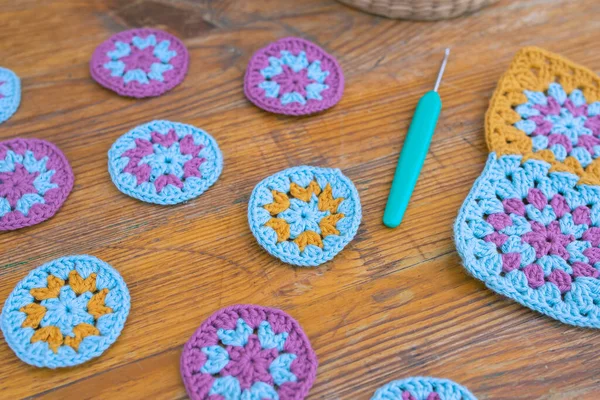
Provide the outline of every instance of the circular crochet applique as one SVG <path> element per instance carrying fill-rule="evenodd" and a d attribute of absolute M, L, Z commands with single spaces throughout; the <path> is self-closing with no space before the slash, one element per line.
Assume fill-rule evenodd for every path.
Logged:
<path fill-rule="evenodd" d="M 274 113 L 292 115 L 304 115 L 322 111 L 331 107 L 339 101 L 343 93 L 344 81 L 342 70 L 335 58 L 316 45 L 303 39 L 291 37 L 279 40 L 256 52 L 251 59 L 247 68 L 244 85 L 244 90 L 248 99 L 260 108 Z"/>
<path fill-rule="evenodd" d="M 200 195 L 216 182 L 221 173 L 223 165 L 222 155 L 214 138 L 199 128 L 186 124 L 157 120 L 137 127 L 120 137 L 113 145 L 108 153 L 110 174 L 114 183 L 120 191 L 132 197 L 146 202 L 164 205 L 170 205 L 187 201 Z"/>
<path fill-rule="evenodd" d="M 315 379 L 318 361 L 308 339 L 296 320 L 280 310 L 252 305 L 236 305 L 218 311 L 202 324 L 185 345 L 181 358 L 181 374 L 188 394 L 192 400 L 215 399 L 259 399 L 300 400 L 306 397 Z"/>
<path fill-rule="evenodd" d="M 1 326 L 6 341 L 19 358 L 25 362 L 34 366 L 52 368 L 74 366 L 99 356 L 114 342 L 120 334 L 130 309 L 130 297 L 126 284 L 116 270 L 106 263 L 94 257 L 86 255 L 76 255 L 56 259 L 33 270 L 15 288 L 9 296 L 2 311 Z"/>
<path fill-rule="evenodd" d="M 0 67 L 0 123 L 1 123 L 9 119 L 17 110 L 20 104 L 21 96 L 21 92 L 20 79 L 15 73 L 8 69 Z"/>
<path fill-rule="evenodd" d="M 476 397 L 464 387 L 448 379 L 443 379 L 427 377 L 412 377 L 406 379 L 393 381 L 378 389 L 375 393 L 371 400 L 476 400 Z"/>
<path fill-rule="evenodd" d="M 173 88 L 182 82 L 188 69 L 189 55 L 185 45 L 177 38 L 163 31 L 155 29 L 133 29 L 116 34 L 100 45 L 95 50 L 90 63 L 90 71 L 93 79 L 105 87 L 123 96 L 139 98 L 158 96 Z"/>
<path fill-rule="evenodd" d="M 352 182 L 337 169 L 321 168 L 302 166 L 284 170 L 261 181 L 254 189 L 249 202 L 248 217 L 251 230 L 261 246 L 274 256 L 287 263 L 300 266 L 316 266 L 330 260 L 346 246 L 356 234 L 362 217 L 360 200 L 356 189 Z"/>
<path fill-rule="evenodd" d="M 70 165 L 62 152 L 53 144 L 43 140 L 19 138 L 0 142 L 0 231 L 12 230 L 36 224 L 48 219 L 54 215 L 65 201 L 73 186 L 74 177 Z"/>

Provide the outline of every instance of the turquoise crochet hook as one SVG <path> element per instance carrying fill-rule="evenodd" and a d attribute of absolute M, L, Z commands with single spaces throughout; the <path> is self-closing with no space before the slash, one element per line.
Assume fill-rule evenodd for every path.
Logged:
<path fill-rule="evenodd" d="M 394 228 L 400 225 L 417 181 L 424 162 L 435 130 L 442 105 L 438 90 L 449 55 L 451 49 L 447 48 L 437 77 L 434 89 L 422 96 L 418 103 L 401 151 L 394 176 L 383 218 L 383 223 L 390 228 Z"/>

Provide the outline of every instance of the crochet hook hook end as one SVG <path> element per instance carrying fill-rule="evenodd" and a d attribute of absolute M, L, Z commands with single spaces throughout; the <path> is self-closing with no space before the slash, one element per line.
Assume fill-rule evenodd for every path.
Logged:
<path fill-rule="evenodd" d="M 436 82 L 434 87 L 434 91 L 437 93 L 441 82 L 444 71 L 446 67 L 447 62 L 450 52 L 450 48 L 446 48 L 445 51 L 444 57 L 440 68 Z"/>

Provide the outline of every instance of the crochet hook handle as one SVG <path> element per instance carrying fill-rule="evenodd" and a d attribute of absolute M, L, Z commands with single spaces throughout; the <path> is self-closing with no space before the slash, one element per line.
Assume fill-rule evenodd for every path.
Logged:
<path fill-rule="evenodd" d="M 428 92 L 419 100 L 402 149 L 398 161 L 383 218 L 383 223 L 390 228 L 394 228 L 400 225 L 427 155 L 432 137 L 434 133 L 442 106 L 441 98 L 437 92 L 449 53 L 447 48 L 444 58 L 434 90 Z"/>

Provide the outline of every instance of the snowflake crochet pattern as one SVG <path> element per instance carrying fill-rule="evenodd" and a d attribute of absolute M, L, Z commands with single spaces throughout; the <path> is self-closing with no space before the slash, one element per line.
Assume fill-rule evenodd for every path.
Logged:
<path fill-rule="evenodd" d="M 0 231 L 12 230 L 36 224 L 41 222 L 53 216 L 65 201 L 73 186 L 73 173 L 69 164 L 62 152 L 54 145 L 46 141 L 35 139 L 14 139 L 8 141 L 0 142 Z"/>
<path fill-rule="evenodd" d="M 491 152 L 484 171 L 475 184 L 460 210 L 454 229 L 457 248 L 468 271 L 495 291 L 562 322 L 578 326 L 600 328 L 600 162 L 597 158 L 599 129 L 598 117 L 600 80 L 590 71 L 558 56 L 536 48 L 525 48 L 518 53 L 509 70 L 501 80 L 491 102 L 486 118 L 486 138 Z"/>
<path fill-rule="evenodd" d="M 597 157 L 600 153 L 600 78 L 591 71 L 555 54 L 533 47 L 527 47 L 518 52 L 509 69 L 501 79 L 491 100 L 486 117 L 485 131 L 488 148 L 499 156 L 507 154 L 522 154 L 525 161 L 531 158 L 543 160 L 551 164 L 551 171 L 569 172 L 578 176 L 581 184 L 589 184 L 600 185 L 600 161 Z"/>
<path fill-rule="evenodd" d="M 21 96 L 21 92 L 20 79 L 15 73 L 8 69 L 0 67 L 0 124 L 10 118 L 17 110 L 20 104 Z"/>
<path fill-rule="evenodd" d="M 464 387 L 448 379 L 443 379 L 427 377 L 413 377 L 405 379 L 393 381 L 378 389 L 371 400 L 476 400 L 476 397 Z"/>
<path fill-rule="evenodd" d="M 317 359 L 308 339 L 296 321 L 280 310 L 250 305 L 236 305 L 219 311 L 204 322 L 185 345 L 181 359 L 181 373 L 188 395 L 195 400 L 221 398 L 226 400 L 259 399 L 284 400 L 302 400 L 307 395 L 316 377 Z"/>
<path fill-rule="evenodd" d="M 584 95 L 580 89 L 575 89 L 568 95 L 560 83 L 552 82 L 546 93 L 542 92 L 525 91 L 528 102 L 517 106 L 516 110 L 522 118 L 513 125 L 523 131 L 532 138 L 532 148 L 535 153 L 548 148 L 553 153 L 556 160 L 563 162 L 569 156 L 574 157 L 584 169 L 600 155 L 600 101 L 588 104 Z"/>
<path fill-rule="evenodd" d="M 120 276 L 112 267 L 95 257 L 83 255 L 59 258 L 35 269 L 15 287 L 6 302 L 2 311 L 0 326 L 7 342 L 19 358 L 25 362 L 35 366 L 52 368 L 72 366 L 82 363 L 103 353 L 119 336 L 129 312 L 130 300 L 128 289 Z"/>
<path fill-rule="evenodd" d="M 357 232 L 361 217 L 361 206 L 357 191 L 351 181 L 338 170 L 303 166 L 285 170 L 265 179 L 256 186 L 250 198 L 248 213 L 250 227 L 259 244 L 271 254 L 287 263 L 302 266 L 317 266 L 331 259 L 349 243 Z"/>
<path fill-rule="evenodd" d="M 331 107 L 339 101 L 343 92 L 344 80 L 341 68 L 335 59 L 316 45 L 300 38 L 285 38 L 273 43 L 257 52 L 250 61 L 246 73 L 244 91 L 249 100 L 259 107 L 271 112 L 292 115 L 303 115 L 318 112 Z"/>
<path fill-rule="evenodd" d="M 109 150 L 109 171 L 113 181 L 119 190 L 128 195 L 143 201 L 165 205 L 180 203 L 197 197 L 216 182 L 222 170 L 222 155 L 215 140 L 207 133 L 193 126 L 166 121 L 154 121 L 135 128 L 117 140 Z"/>
<path fill-rule="evenodd" d="M 165 32 L 154 29 L 133 29 L 116 34 L 102 44 L 95 50 L 90 63 L 90 71 L 93 78 L 103 86 L 114 91 L 123 96 L 140 98 L 158 96 L 178 85 L 184 78 L 188 68 L 189 55 L 187 49 L 179 39 Z"/>

